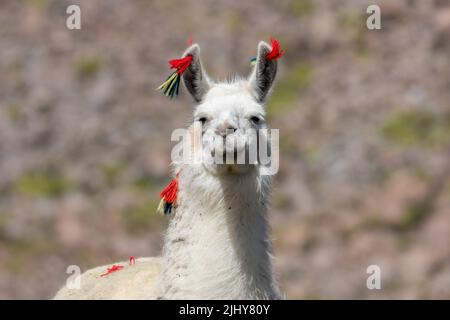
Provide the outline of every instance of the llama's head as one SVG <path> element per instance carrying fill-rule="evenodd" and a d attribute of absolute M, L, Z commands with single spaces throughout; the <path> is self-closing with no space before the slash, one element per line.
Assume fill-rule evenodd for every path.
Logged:
<path fill-rule="evenodd" d="M 196 104 L 193 115 L 194 126 L 202 130 L 201 142 L 203 149 L 203 166 L 210 172 L 214 174 L 242 174 L 250 171 L 258 165 L 249 154 L 249 150 L 254 150 L 251 146 L 260 147 L 262 134 L 258 135 L 258 130 L 267 128 L 265 117 L 265 104 L 269 95 L 276 75 L 277 67 L 276 59 L 270 60 L 266 58 L 267 53 L 271 51 L 271 47 L 265 42 L 259 42 L 256 62 L 251 73 L 248 78 L 241 78 L 228 82 L 215 82 L 210 80 L 202 66 L 200 58 L 200 47 L 196 44 L 187 49 L 183 56 L 191 55 L 193 59 L 189 67 L 183 74 L 184 83 L 197 104 Z"/>

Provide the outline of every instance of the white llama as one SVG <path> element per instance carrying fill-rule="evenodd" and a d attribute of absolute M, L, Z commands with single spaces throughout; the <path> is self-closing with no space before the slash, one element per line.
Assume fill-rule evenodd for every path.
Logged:
<path fill-rule="evenodd" d="M 271 256 L 271 245 L 267 215 L 270 193 L 270 176 L 261 174 L 261 164 L 218 164 L 204 162 L 193 164 L 174 164 L 174 172 L 179 173 L 177 202 L 166 235 L 161 258 L 140 258 L 132 265 L 122 262 L 123 269 L 100 277 L 110 265 L 94 268 L 81 275 L 81 289 L 70 289 L 65 286 L 56 294 L 55 299 L 277 299 L 281 297 L 272 273 Z M 213 135 L 223 139 L 228 135 L 234 135 L 238 141 L 245 144 L 251 138 L 244 132 L 251 128 L 256 129 L 267 128 L 264 119 L 266 102 L 277 71 L 277 59 L 268 59 L 267 55 L 271 50 L 271 46 L 264 42 L 259 42 L 256 63 L 248 79 L 238 79 L 228 83 L 213 83 L 203 70 L 199 55 L 200 49 L 197 44 L 190 46 L 183 55 L 192 55 L 192 62 L 182 76 L 186 87 L 197 103 L 194 112 L 194 125 L 189 128 L 200 128 L 204 136 Z M 204 150 L 211 150 L 206 140 L 202 140 Z M 242 148 L 233 147 L 234 154 L 243 152 Z"/>

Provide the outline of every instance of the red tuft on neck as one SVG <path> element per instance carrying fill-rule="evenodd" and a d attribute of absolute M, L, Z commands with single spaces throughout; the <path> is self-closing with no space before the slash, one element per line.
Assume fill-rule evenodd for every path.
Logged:
<path fill-rule="evenodd" d="M 178 191 L 178 173 L 176 176 L 170 183 L 160 194 L 160 196 L 165 202 L 173 204 L 176 200 Z"/>

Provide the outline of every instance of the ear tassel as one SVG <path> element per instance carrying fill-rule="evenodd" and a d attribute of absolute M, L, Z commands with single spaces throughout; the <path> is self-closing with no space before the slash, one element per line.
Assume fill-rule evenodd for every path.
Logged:
<path fill-rule="evenodd" d="M 186 55 L 188 56 L 178 59 L 174 59 L 169 61 L 170 68 L 175 70 L 156 90 L 162 90 L 164 95 L 171 98 L 178 96 L 181 76 L 186 70 L 190 65 L 193 59 L 191 55 Z M 272 48 L 270 52 L 266 54 L 266 60 L 276 60 L 282 57 L 284 53 L 284 50 L 280 50 L 280 44 L 278 40 L 274 38 L 270 38 Z M 250 60 L 253 66 L 256 62 L 256 57 L 252 57 Z M 190 39 L 187 43 L 192 44 L 192 40 Z"/>
<path fill-rule="evenodd" d="M 268 54 L 267 52 L 266 59 L 269 60 L 276 60 L 282 57 L 285 51 L 284 50 L 280 50 L 280 44 L 278 40 L 274 38 L 270 38 L 272 49 Z"/>
<path fill-rule="evenodd" d="M 178 191 L 178 178 L 179 174 L 176 175 L 176 176 L 170 183 L 160 194 L 161 200 L 158 207 L 157 212 L 159 212 L 165 214 L 170 214 L 172 211 L 176 203 Z"/>
<path fill-rule="evenodd" d="M 274 38 L 270 38 L 272 48 L 271 51 L 266 54 L 266 59 L 269 60 L 276 60 L 282 57 L 285 51 L 284 50 L 280 50 L 280 44 L 278 40 Z M 257 60 L 256 56 L 252 57 L 250 59 L 251 66 L 255 65 Z"/>
<path fill-rule="evenodd" d="M 157 89 L 158 90 L 162 90 L 164 95 L 168 97 L 173 98 L 177 96 L 178 94 L 179 89 L 180 77 L 177 72 L 178 71 L 174 71 Z"/>
<path fill-rule="evenodd" d="M 192 61 L 192 55 L 187 56 L 179 59 L 174 59 L 169 61 L 170 67 L 172 69 L 176 69 L 156 90 L 162 90 L 165 96 L 172 98 L 178 96 L 181 76 L 189 66 Z"/>

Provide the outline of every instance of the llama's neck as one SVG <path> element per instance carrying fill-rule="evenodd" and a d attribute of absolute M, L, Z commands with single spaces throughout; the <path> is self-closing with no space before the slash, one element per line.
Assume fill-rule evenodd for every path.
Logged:
<path fill-rule="evenodd" d="M 198 168 L 190 168 L 180 172 L 179 183 L 178 206 L 169 226 L 164 247 L 161 280 L 162 298 L 227 299 L 274 299 L 279 297 L 278 290 L 273 279 L 271 266 L 269 228 L 266 218 L 269 192 L 269 178 L 259 176 L 257 169 L 245 175 L 215 177 Z"/>

